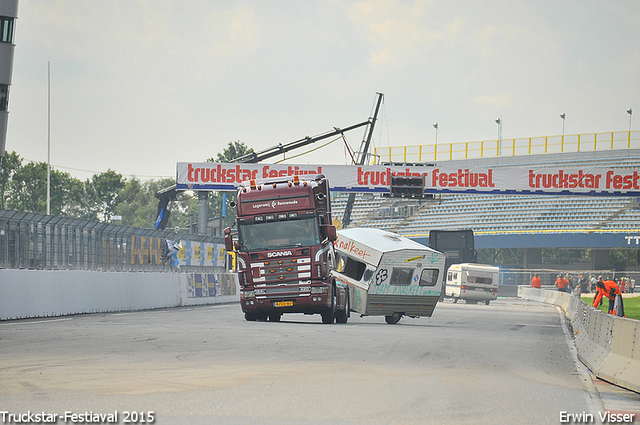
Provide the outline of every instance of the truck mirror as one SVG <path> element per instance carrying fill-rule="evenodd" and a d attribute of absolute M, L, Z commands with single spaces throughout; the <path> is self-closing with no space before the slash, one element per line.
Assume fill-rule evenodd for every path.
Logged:
<path fill-rule="evenodd" d="M 334 242 L 337 238 L 336 227 L 333 225 L 328 225 L 326 226 L 327 238 L 330 240 L 328 241 Z"/>
<path fill-rule="evenodd" d="M 234 246 L 233 247 L 233 242 L 231 234 L 231 229 L 227 227 L 226 229 L 225 227 L 224 234 L 225 248 L 228 252 L 233 250 Z"/>

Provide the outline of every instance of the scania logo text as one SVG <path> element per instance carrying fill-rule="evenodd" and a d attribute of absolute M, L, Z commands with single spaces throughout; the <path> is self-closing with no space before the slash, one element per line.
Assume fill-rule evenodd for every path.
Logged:
<path fill-rule="evenodd" d="M 275 257 L 290 256 L 294 254 L 290 251 L 279 251 L 277 252 L 271 252 L 267 253 L 267 257 L 271 257 L 269 258 Z"/>

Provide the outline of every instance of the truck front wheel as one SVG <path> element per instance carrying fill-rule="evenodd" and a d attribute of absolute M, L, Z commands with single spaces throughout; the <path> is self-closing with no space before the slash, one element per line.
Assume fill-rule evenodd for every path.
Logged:
<path fill-rule="evenodd" d="M 269 313 L 268 318 L 270 322 L 279 322 L 282 316 L 282 313 L 277 313 Z"/>
<path fill-rule="evenodd" d="M 336 302 L 335 287 L 332 291 L 332 304 L 330 308 L 326 311 L 321 314 L 322 318 L 322 323 L 325 324 L 331 324 L 334 322 L 336 314 Z"/>
<path fill-rule="evenodd" d="M 343 324 L 347 323 L 349 316 L 350 307 L 349 296 L 348 291 L 346 294 L 345 310 L 337 310 L 335 314 L 335 319 L 336 323 Z"/>

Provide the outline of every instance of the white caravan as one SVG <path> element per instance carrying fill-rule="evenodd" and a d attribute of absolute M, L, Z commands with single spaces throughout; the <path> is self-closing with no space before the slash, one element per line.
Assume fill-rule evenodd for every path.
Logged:
<path fill-rule="evenodd" d="M 460 298 L 464 300 L 468 303 L 476 304 L 481 301 L 488 305 L 493 300 L 497 298 L 499 278 L 499 268 L 487 265 L 466 263 L 450 265 L 447 273 L 446 290 L 446 297 L 453 298 L 455 304 Z"/>
<path fill-rule="evenodd" d="M 351 228 L 337 231 L 337 239 L 334 243 L 337 263 L 337 267 L 332 273 L 337 282 L 348 285 L 350 309 L 363 315 L 384 315 L 387 323 L 395 324 L 405 315 L 410 317 L 431 316 L 441 293 L 444 279 L 445 254 L 393 233 L 377 229 L 363 228 Z"/>

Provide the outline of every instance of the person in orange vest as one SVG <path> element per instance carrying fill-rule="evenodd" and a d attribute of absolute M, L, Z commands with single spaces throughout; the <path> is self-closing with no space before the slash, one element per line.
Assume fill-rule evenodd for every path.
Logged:
<path fill-rule="evenodd" d="M 559 291 L 564 292 L 568 292 L 569 288 L 569 281 L 565 278 L 562 277 L 562 275 L 558 275 L 558 279 L 556 280 L 555 285 Z"/>
<path fill-rule="evenodd" d="M 532 279 L 531 282 L 531 286 L 534 288 L 541 288 L 541 279 L 537 273 L 536 273 Z"/>
<path fill-rule="evenodd" d="M 614 281 L 610 280 L 602 280 L 602 277 L 600 276 L 596 284 L 596 295 L 594 298 L 593 307 L 596 308 L 599 306 L 603 297 L 609 297 L 609 303 L 608 314 L 615 314 L 620 316 L 624 316 L 624 308 L 621 301 L 622 297 L 621 296 L 622 294 L 618 286 Z M 616 313 L 615 306 L 616 295 L 620 295 L 620 311 Z"/>

